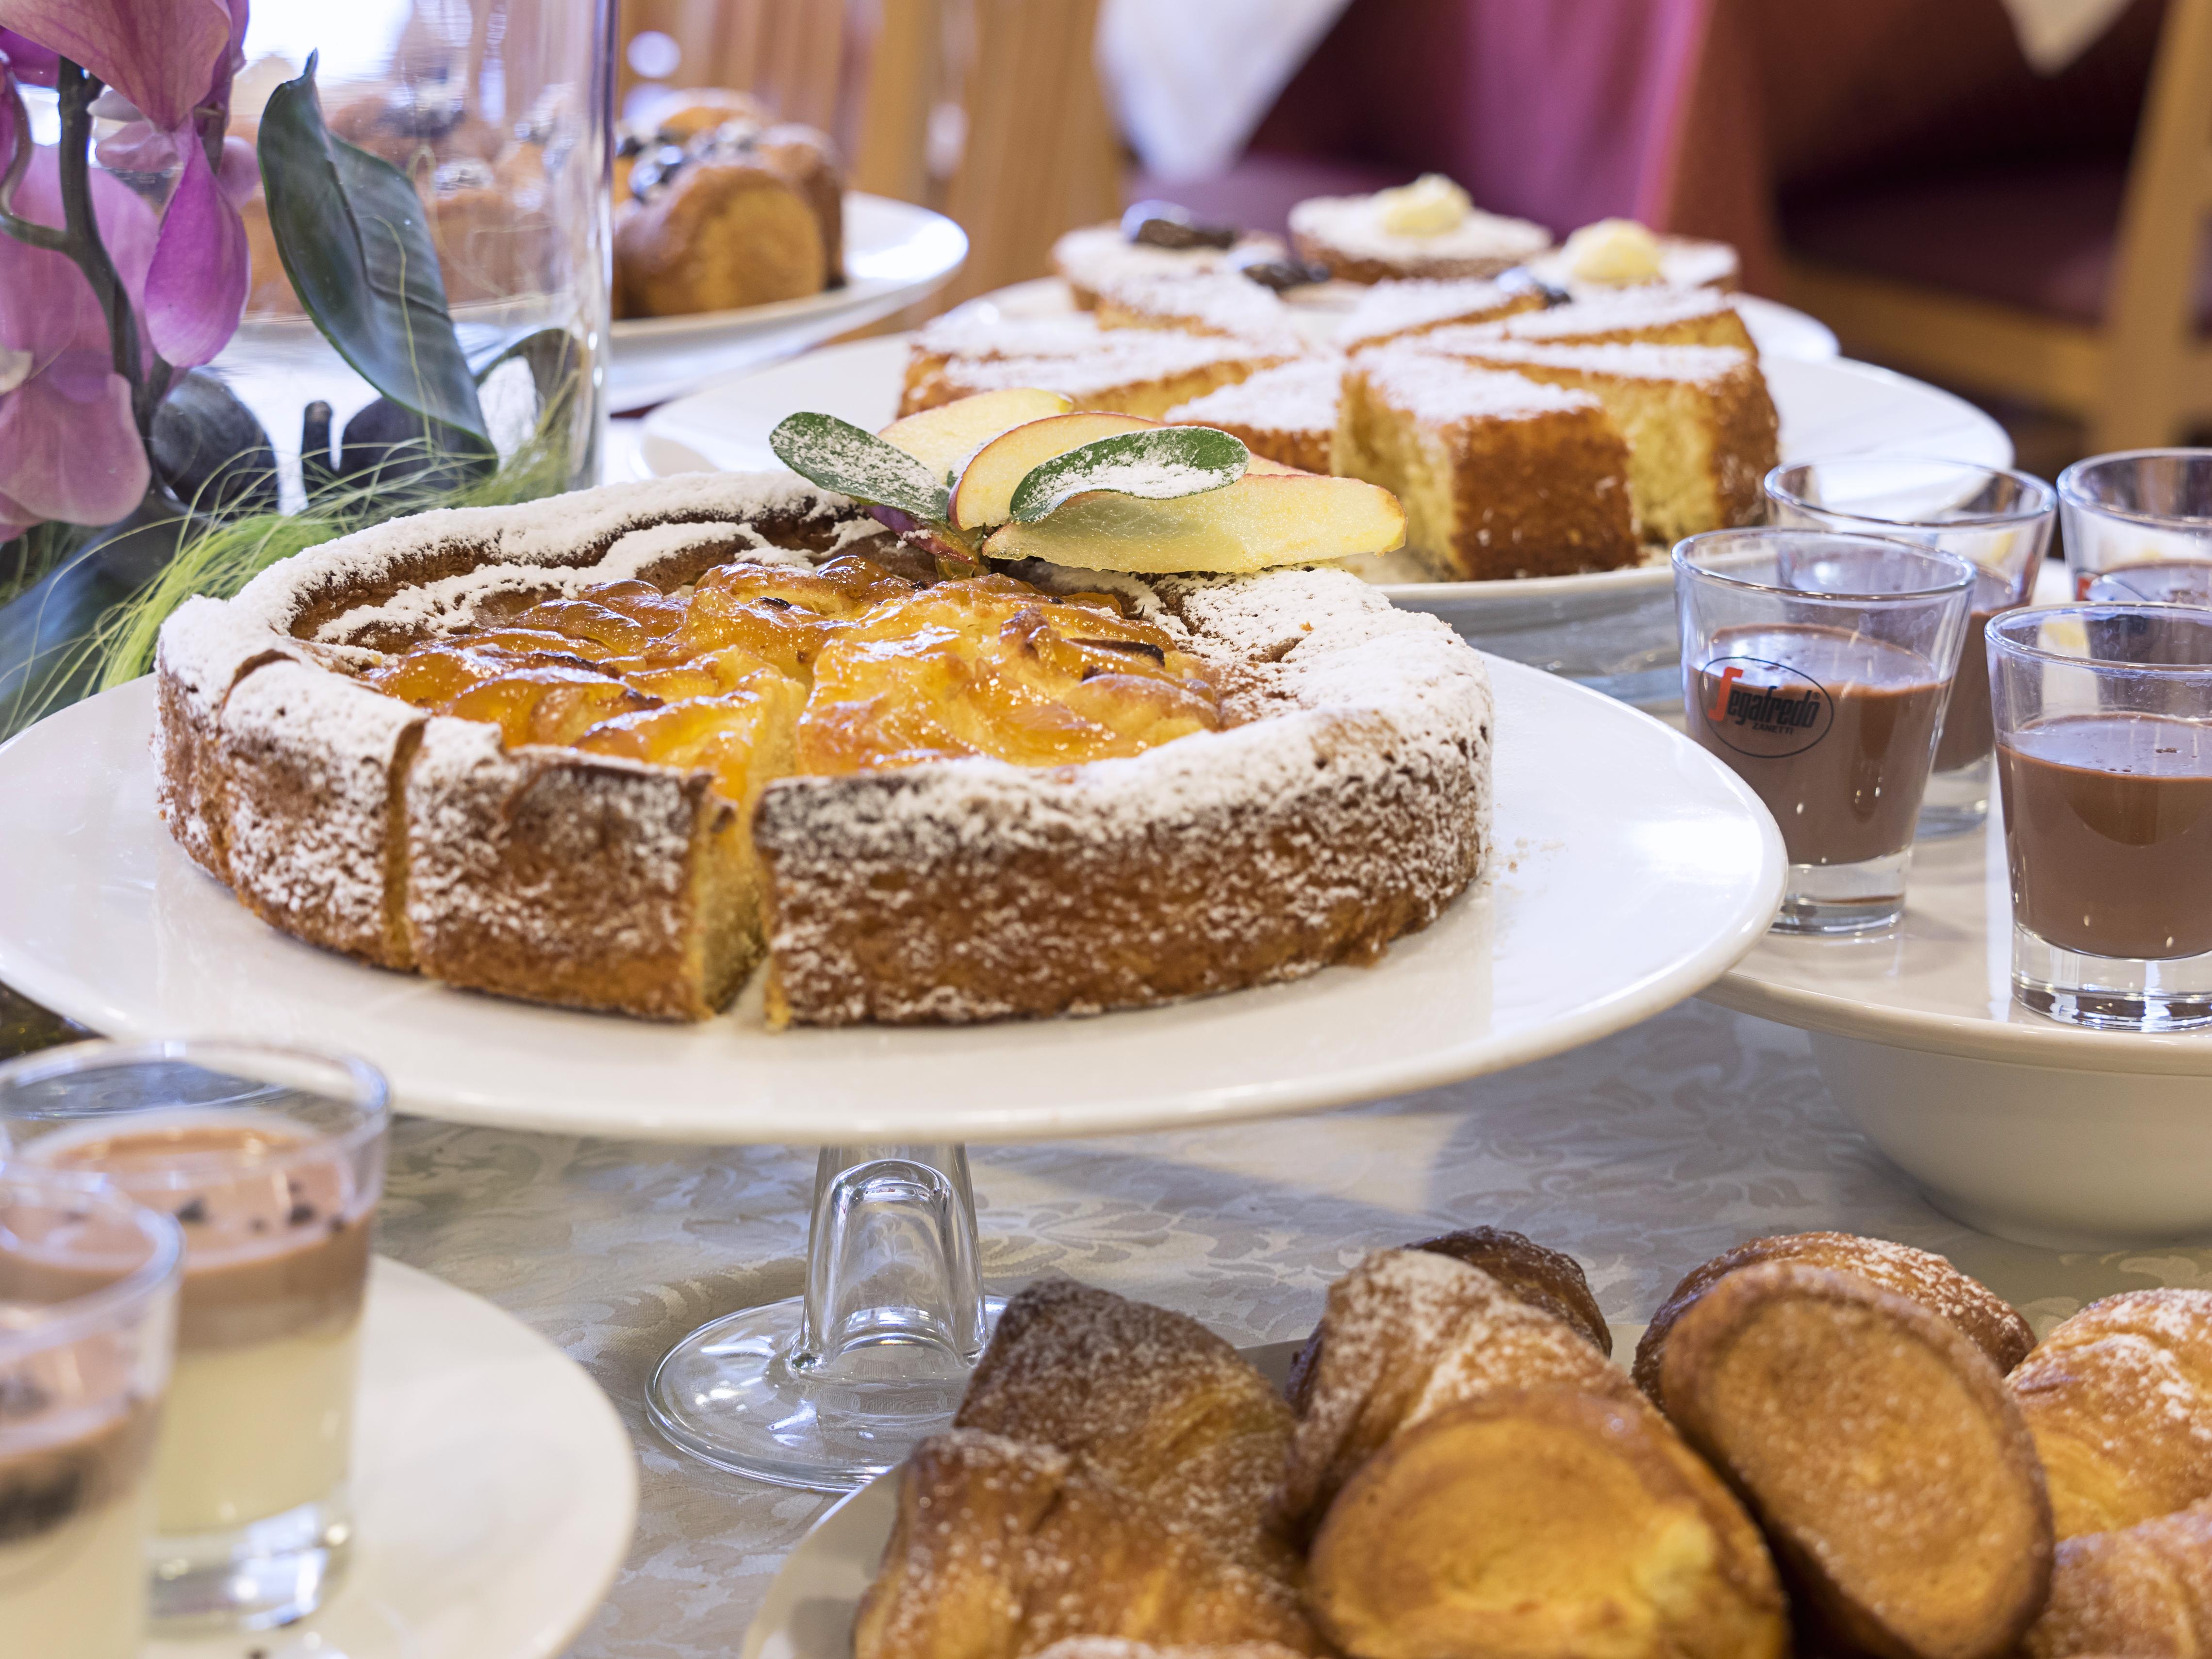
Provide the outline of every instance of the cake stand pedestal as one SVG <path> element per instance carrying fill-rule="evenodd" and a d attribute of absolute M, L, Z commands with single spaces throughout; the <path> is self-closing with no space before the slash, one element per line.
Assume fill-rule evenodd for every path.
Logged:
<path fill-rule="evenodd" d="M 1704 994 L 1717 1005 L 1806 1029 L 1823 1079 L 1845 1115 L 1947 1214 L 2011 1241 L 2062 1249 L 2108 1249 L 2212 1236 L 2212 1036 L 2086 1030 L 2045 1018 L 2014 1000 L 2010 977 L 2012 926 L 2002 825 L 1995 810 L 1980 832 L 1916 843 L 1902 921 L 1884 933 L 1837 940 L 1770 935 Z"/>
<path fill-rule="evenodd" d="M 1432 1087 L 1549 1056 L 1633 1024 L 1705 987 L 1759 940 L 1777 909 L 1785 870 L 1773 820 L 1734 775 L 1683 737 L 1632 709 L 1538 672 L 1494 660 L 1496 808 L 1489 878 L 1370 967 L 1336 967 L 1291 983 L 1103 1017 L 970 1026 L 767 1030 L 757 983 L 727 1016 L 680 1028 L 477 996 L 317 951 L 264 926 L 174 846 L 155 811 L 151 682 L 140 680 L 58 713 L 0 750 L 0 981 L 89 1027 L 118 1037 L 233 1033 L 359 1054 L 385 1071 L 401 1110 L 463 1123 L 715 1146 L 823 1145 L 803 1299 L 728 1316 L 680 1345 L 655 1374 L 649 1407 L 673 1443 L 719 1465 L 784 1483 L 844 1487 L 889 1466 L 950 1415 L 989 1330 L 963 1143 L 1077 1138 L 1264 1119 Z"/>

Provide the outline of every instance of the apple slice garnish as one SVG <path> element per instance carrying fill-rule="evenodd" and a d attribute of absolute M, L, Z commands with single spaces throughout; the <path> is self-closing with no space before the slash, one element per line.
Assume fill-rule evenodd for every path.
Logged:
<path fill-rule="evenodd" d="M 1061 414 L 1015 427 L 988 442 L 968 463 L 953 490 L 950 523 L 962 530 L 1000 525 L 1011 517 L 1012 495 L 1028 475 L 1042 463 L 1100 438 L 1158 427 L 1158 422 L 1117 413 L 1085 412 Z"/>
<path fill-rule="evenodd" d="M 1071 411 L 1073 403 L 1061 393 L 1023 386 L 973 395 L 897 420 L 875 434 L 923 462 L 940 482 L 958 475 L 978 451 L 1009 429 Z"/>
<path fill-rule="evenodd" d="M 1405 516 L 1395 495 L 1358 479 L 1253 469 L 1225 488 L 1164 501 L 1102 490 L 1073 496 L 1036 523 L 1005 522 L 983 544 L 988 556 L 1006 561 L 1035 557 L 1068 567 L 1149 574 L 1186 572 L 1233 574 L 1393 550 L 1405 543 Z"/>

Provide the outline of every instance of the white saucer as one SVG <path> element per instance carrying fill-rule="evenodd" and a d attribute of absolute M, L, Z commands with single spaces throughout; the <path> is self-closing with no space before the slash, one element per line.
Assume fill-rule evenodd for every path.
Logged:
<path fill-rule="evenodd" d="M 945 216 L 911 204 L 850 191 L 845 198 L 845 285 L 804 298 L 731 310 L 672 317 L 617 320 L 611 324 L 607 389 L 608 408 L 617 414 L 680 397 L 715 377 L 772 361 L 880 319 L 932 294 L 957 271 L 967 255 L 965 232 Z"/>
<path fill-rule="evenodd" d="M 366 1316 L 354 1483 L 360 1537 L 346 1581 L 316 1616 L 282 1631 L 147 1644 L 150 1659 L 549 1659 L 565 1651 L 604 1599 L 629 1547 L 638 1504 L 635 1464 L 629 1437 L 603 1393 L 573 1360 L 509 1315 L 429 1275 L 380 1256 L 374 1260 Z"/>
<path fill-rule="evenodd" d="M 719 1144 L 1056 1139 L 1314 1110 L 1459 1079 L 1561 1052 L 1638 1022 L 1707 985 L 1761 936 L 1779 901 L 1784 856 L 1772 820 L 1744 784 L 1686 738 L 1625 707 L 1531 670 L 1492 662 L 1497 699 L 1496 875 L 1370 967 L 1336 967 L 1302 981 L 1134 1012 L 975 1027 L 766 1030 L 757 984 L 730 1015 L 688 1026 L 570 1012 L 450 989 L 318 951 L 264 926 L 185 858 L 154 813 L 150 678 L 58 712 L 0 750 L 0 977 L 41 1003 L 111 1036 L 234 1031 L 359 1054 L 385 1069 L 404 1109 L 471 1123 Z"/>
<path fill-rule="evenodd" d="M 1723 1006 L 1807 1029 L 1830 1091 L 1880 1149 L 1922 1183 L 1938 1206 L 1982 1230 L 2024 1242 L 2063 1248 L 2110 1247 L 2212 1233 L 2212 1034 L 2151 1035 L 2089 1030 L 2055 1022 L 2019 1006 L 2010 992 L 2011 917 L 2002 830 L 1995 814 L 1981 833 L 1916 844 L 1901 925 L 1883 933 L 1835 941 L 1769 935 L 1705 995 Z"/>

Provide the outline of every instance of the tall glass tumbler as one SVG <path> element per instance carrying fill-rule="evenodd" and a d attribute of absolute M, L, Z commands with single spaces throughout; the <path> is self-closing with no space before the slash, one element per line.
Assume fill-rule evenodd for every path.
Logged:
<path fill-rule="evenodd" d="M 2051 542 L 2057 497 L 2051 484 L 2027 474 L 1949 459 L 1909 455 L 1864 454 L 1783 465 L 1764 480 L 1771 523 L 1782 526 L 1881 536 L 1940 549 L 1966 559 L 1977 571 L 1960 661 L 1916 830 L 1923 839 L 1978 830 L 1988 815 L 1994 737 L 1988 699 L 1983 630 L 1991 617 L 2026 603 Z"/>
<path fill-rule="evenodd" d="M 1889 926 L 1901 915 L 1914 830 L 1963 641 L 1977 570 L 1958 555 L 1877 538 L 1799 530 L 1747 529 L 1708 532 L 1676 544 L 1673 555 L 1682 653 L 1685 708 L 1688 732 L 1738 773 L 1775 815 L 1791 863 L 1777 931 L 1820 934 L 1856 933 Z"/>
<path fill-rule="evenodd" d="M 178 1223 L 98 1182 L 0 1163 L 0 1652 L 45 1659 L 139 1659 L 148 1618 L 144 1553 L 153 1519 L 154 1447 L 171 1370 L 182 1245 Z"/>
<path fill-rule="evenodd" d="M 2094 605 L 2018 611 L 1990 626 L 1990 662 L 2014 920 L 2012 978 L 2017 1001 L 2051 1018 L 2095 1028 L 2167 1031 L 2212 1025 L 2212 611 L 2165 605 Z"/>
<path fill-rule="evenodd" d="M 2076 599 L 2088 599 L 2090 584 L 2099 574 L 2129 570 L 2151 575 L 2150 567 L 2195 566 L 2212 562 L 2212 449 L 2171 448 L 2117 453 L 2087 459 L 2064 470 L 2057 482 L 2065 556 Z"/>
<path fill-rule="evenodd" d="M 373 1219 L 383 1183 L 388 1115 L 384 1081 L 360 1061 L 240 1042 L 197 1040 L 135 1044 L 91 1042 L 47 1051 L 0 1068 L 0 1115 L 23 1165 L 104 1176 L 134 1199 L 177 1218 L 185 1245 L 175 1371 L 155 1469 L 158 1534 L 150 1555 L 155 1620 L 167 1627 L 264 1628 L 291 1622 L 313 1610 L 345 1565 L 355 1534 L 348 1492 L 359 1345 Z"/>

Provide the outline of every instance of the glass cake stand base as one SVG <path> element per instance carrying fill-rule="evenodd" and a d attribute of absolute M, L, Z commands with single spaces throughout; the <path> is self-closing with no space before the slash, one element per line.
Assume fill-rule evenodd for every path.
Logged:
<path fill-rule="evenodd" d="M 896 1466 L 916 1443 L 948 1425 L 1003 1303 L 981 1293 L 975 1207 L 965 1150 L 958 1146 L 864 1145 L 824 1147 L 818 1164 L 803 1297 L 730 1313 L 696 1330 L 663 1358 L 647 1389 L 647 1414 L 671 1444 L 708 1464 L 773 1484 L 823 1490 L 850 1490 Z"/>

